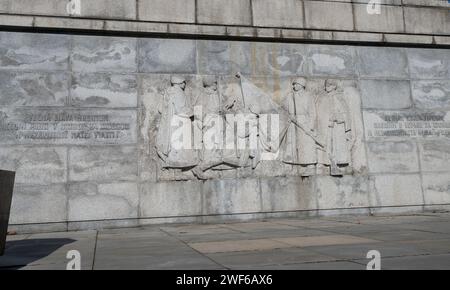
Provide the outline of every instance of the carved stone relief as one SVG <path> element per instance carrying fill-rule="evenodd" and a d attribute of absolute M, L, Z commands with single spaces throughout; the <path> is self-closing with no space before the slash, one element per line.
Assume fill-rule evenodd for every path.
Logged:
<path fill-rule="evenodd" d="M 285 84 L 285 97 L 277 103 L 271 93 L 257 86 L 249 79 L 237 74 L 235 78 L 208 76 L 185 77 L 173 75 L 163 88 L 151 90 L 159 95 L 157 109 L 152 111 L 154 126 L 148 126 L 148 136 L 154 136 L 154 158 L 159 162 L 158 179 L 168 180 L 191 179 L 206 179 L 226 177 L 258 176 L 273 175 L 275 170 L 277 175 L 299 175 L 305 177 L 316 175 L 326 175 L 339 176 L 351 174 L 365 169 L 365 162 L 362 139 L 363 133 L 359 94 L 352 81 L 348 81 L 296 78 Z"/>

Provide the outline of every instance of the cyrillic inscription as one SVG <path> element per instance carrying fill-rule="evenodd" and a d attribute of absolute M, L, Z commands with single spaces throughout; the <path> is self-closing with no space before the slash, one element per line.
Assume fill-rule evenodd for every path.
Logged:
<path fill-rule="evenodd" d="M 136 142 L 136 112 L 129 110 L 97 110 L 85 109 L 81 110 L 69 109 L 17 109 L 13 111 L 0 111 L 0 143 L 5 144 L 73 144 L 79 145 L 88 144 L 127 144 Z"/>

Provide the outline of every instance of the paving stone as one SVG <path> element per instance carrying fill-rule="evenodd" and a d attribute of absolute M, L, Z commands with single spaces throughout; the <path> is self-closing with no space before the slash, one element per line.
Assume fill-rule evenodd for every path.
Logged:
<path fill-rule="evenodd" d="M 258 239 L 254 240 L 240 240 L 220 242 L 210 242 L 194 243 L 190 243 L 189 246 L 202 253 L 208 254 L 209 253 L 237 252 L 242 251 L 256 251 L 276 249 L 284 248 L 289 247 L 293 247 L 283 242 L 276 241 L 269 239 Z"/>

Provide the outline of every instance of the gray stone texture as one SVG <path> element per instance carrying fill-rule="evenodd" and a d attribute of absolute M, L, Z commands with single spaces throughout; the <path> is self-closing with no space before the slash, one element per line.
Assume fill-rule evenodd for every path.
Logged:
<path fill-rule="evenodd" d="M 409 69 L 411 78 L 416 79 L 442 79 L 449 78 L 450 74 L 450 50 L 430 49 L 409 49 L 407 50 L 409 65 Z"/>
<path fill-rule="evenodd" d="M 43 72 L 23 72 L 1 71 L 0 69 L 0 106 L 63 106 L 68 104 L 69 94 L 68 85 L 69 87 L 70 76 L 65 73 Z"/>
<path fill-rule="evenodd" d="M 196 42 L 192 40 L 174 39 L 149 39 L 143 38 L 138 40 L 139 52 L 138 58 L 139 62 L 139 72 L 158 73 L 196 73 Z"/>
<path fill-rule="evenodd" d="M 73 74 L 71 85 L 71 105 L 79 107 L 98 107 L 121 108 L 137 107 L 137 84 L 136 75 L 116 74 L 97 74 L 82 73 L 80 74 Z"/>
<path fill-rule="evenodd" d="M 371 142 L 367 143 L 368 151 L 367 153 L 370 172 L 375 173 L 389 172 L 396 173 L 419 172 L 418 150 L 416 145 L 414 142 L 404 141 L 400 141 L 388 142 L 385 141 L 381 142 Z"/>
<path fill-rule="evenodd" d="M 410 82 L 408 81 L 373 80 L 361 80 L 360 85 L 363 108 L 368 109 L 406 109 L 412 107 L 411 96 Z"/>
<path fill-rule="evenodd" d="M 416 205 L 424 205 L 424 200 L 422 190 L 421 177 L 417 174 L 404 175 L 396 174 L 392 174 L 388 175 L 377 175 L 372 177 L 372 181 L 369 190 L 370 206 L 375 207 L 399 206 Z"/>
<path fill-rule="evenodd" d="M 194 23 L 195 21 L 196 13 L 195 0 L 138 0 L 139 12 L 139 20 L 150 21 L 173 22 Z"/>
<path fill-rule="evenodd" d="M 406 54 L 404 49 L 400 48 L 386 48 L 364 47 L 358 47 L 357 51 L 359 63 L 359 74 L 363 77 L 379 77 L 390 78 L 403 79 L 408 77 L 408 63 Z"/>
<path fill-rule="evenodd" d="M 49 70 L 68 70 L 69 61 L 70 36 L 64 35 L 39 34 L 25 33 L 20 33 L 0 32 L 0 69 Z"/>
<path fill-rule="evenodd" d="M 367 5 L 357 4 L 353 4 L 353 11 L 355 19 L 355 30 L 360 31 L 382 32 L 386 32 L 399 33 L 404 32 L 403 11 L 402 7 L 381 5 L 380 8 L 380 14 L 371 14 L 367 13 Z"/>
<path fill-rule="evenodd" d="M 197 22 L 203 24 L 214 24 L 237 25 L 252 25 L 251 12 L 251 7 L 250 0 L 229 0 L 225 1 L 219 0 L 197 0 Z"/>
<path fill-rule="evenodd" d="M 420 156 L 422 171 L 427 172 L 431 172 L 450 171 L 450 142 L 447 140 L 432 141 L 430 140 L 419 144 Z"/>
<path fill-rule="evenodd" d="M 303 28 L 304 24 L 303 13 L 303 2 L 296 0 L 279 0 L 275 1 L 267 0 L 252 0 L 252 7 L 253 25 L 257 26 L 270 27 L 278 27 L 299 28 Z"/>
<path fill-rule="evenodd" d="M 426 109 L 450 109 L 450 80 L 427 80 L 425 81 L 413 81 L 411 85 L 412 87 L 412 95 L 414 103 L 417 108 Z"/>
<path fill-rule="evenodd" d="M 411 7 L 405 7 L 404 10 L 405 25 L 405 29 L 407 33 L 427 34 L 439 34 L 448 35 L 450 30 L 450 22 L 448 18 L 450 14 L 448 9 L 425 8 Z"/>
<path fill-rule="evenodd" d="M 336 2 L 336 3 L 316 1 L 304 1 L 305 12 L 306 20 L 306 28 L 319 29 L 346 30 L 353 30 L 354 26 L 353 19 L 352 4 L 348 3 Z"/>
<path fill-rule="evenodd" d="M 104 37 L 94 36 L 73 36 L 73 48 L 71 56 L 72 71 L 79 71 L 83 72 L 87 71 L 106 72 L 127 72 L 129 73 L 137 71 L 136 52 L 137 39 L 132 38 Z"/>
<path fill-rule="evenodd" d="M 356 74 L 355 67 L 355 52 L 353 47 L 339 47 L 339 48 L 327 46 L 313 45 L 309 45 L 308 50 L 307 65 L 309 73 L 314 76 L 352 76 Z"/>

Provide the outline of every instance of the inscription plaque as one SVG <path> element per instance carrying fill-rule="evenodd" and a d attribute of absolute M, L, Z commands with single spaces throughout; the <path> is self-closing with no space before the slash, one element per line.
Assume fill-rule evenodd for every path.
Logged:
<path fill-rule="evenodd" d="M 0 256 L 3 255 L 5 247 L 6 242 L 6 238 L 9 220 L 10 210 L 12 198 L 14 183 L 15 176 L 15 172 L 7 171 L 0 170 Z"/>
<path fill-rule="evenodd" d="M 17 109 L 12 111 L 0 111 L 0 133 L 1 131 L 0 143 L 5 144 L 73 144 L 77 145 L 114 144 L 127 144 L 136 142 L 136 112 L 131 110 L 99 110 L 85 109 L 81 110 L 69 109 Z"/>
<path fill-rule="evenodd" d="M 387 137 L 421 138 L 428 137 L 450 138 L 450 112 L 396 112 L 378 111 L 376 112 L 364 112 L 364 117 L 366 128 L 366 138 Z"/>

